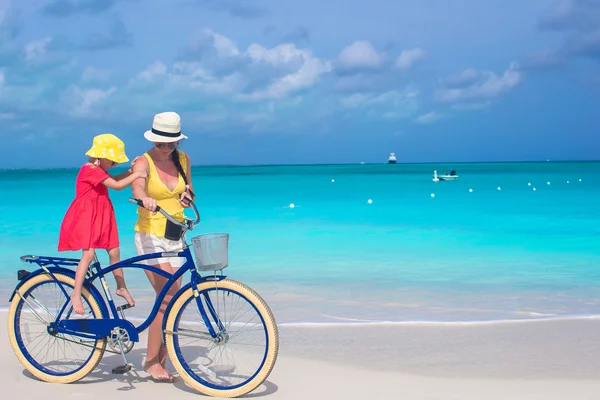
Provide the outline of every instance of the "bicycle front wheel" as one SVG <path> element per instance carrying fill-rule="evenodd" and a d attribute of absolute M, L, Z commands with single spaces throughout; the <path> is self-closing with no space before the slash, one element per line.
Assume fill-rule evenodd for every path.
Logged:
<path fill-rule="evenodd" d="M 165 343 L 171 362 L 186 384 L 201 393 L 212 397 L 239 397 L 255 389 L 268 377 L 276 361 L 279 343 L 277 325 L 270 309 L 261 297 L 253 290 L 241 283 L 228 279 L 218 281 L 202 282 L 196 289 L 190 288 L 177 298 L 167 317 L 165 329 Z M 209 332 L 208 323 L 216 333 L 213 337 Z"/>
<path fill-rule="evenodd" d="M 56 282 L 49 274 L 41 274 L 33 277 L 25 282 L 18 291 L 10 305 L 8 316 L 8 334 L 11 345 L 19 361 L 32 375 L 46 382 L 63 384 L 75 382 L 85 377 L 98 365 L 105 351 L 106 340 L 83 339 L 75 336 L 61 333 L 49 333 L 48 325 L 55 320 L 62 307 L 71 301 L 62 290 L 61 285 L 66 291 L 69 297 L 74 286 L 74 278 L 55 272 Z M 102 311 L 93 295 L 84 287 L 81 292 L 85 314 L 81 316 L 73 312 L 72 305 L 68 305 L 63 314 L 62 319 L 87 318 L 85 319 L 103 318 Z"/>

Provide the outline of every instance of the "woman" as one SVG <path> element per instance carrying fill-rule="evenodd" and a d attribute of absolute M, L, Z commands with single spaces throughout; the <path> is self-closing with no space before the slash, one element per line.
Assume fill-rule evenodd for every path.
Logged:
<path fill-rule="evenodd" d="M 155 115 L 151 129 L 145 132 L 144 137 L 155 145 L 136 161 L 133 170 L 146 172 L 148 178 L 135 180 L 132 186 L 133 196 L 142 200 L 144 208 L 138 208 L 138 218 L 135 228 L 135 244 L 138 255 L 160 252 L 181 251 L 183 244 L 181 240 L 175 241 L 165 238 L 166 219 L 162 214 L 154 212 L 157 205 L 178 220 L 183 221 L 185 208 L 189 207 L 186 198 L 195 199 L 192 187 L 190 160 L 188 155 L 178 150 L 179 140 L 188 138 L 181 133 L 180 116 L 173 112 L 164 112 Z M 147 354 L 143 367 L 155 381 L 174 382 L 175 378 L 165 369 L 167 352 L 162 340 L 162 322 L 166 306 L 180 287 L 180 281 L 173 285 L 165 297 L 157 315 L 149 327 L 148 337 Z M 182 265 L 184 258 L 159 258 L 145 261 L 145 262 L 171 274 Z M 167 279 L 150 271 L 145 271 L 157 295 L 163 288 Z"/>

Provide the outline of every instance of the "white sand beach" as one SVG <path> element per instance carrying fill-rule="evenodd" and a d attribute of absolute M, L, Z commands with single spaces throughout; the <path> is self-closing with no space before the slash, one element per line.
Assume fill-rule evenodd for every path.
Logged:
<path fill-rule="evenodd" d="M 600 385 L 600 319 L 537 321 L 516 323 L 378 326 L 281 326 L 280 331 L 280 354 L 275 368 L 265 383 L 245 398 L 286 399 L 418 399 L 422 400 L 447 399 L 545 399 L 598 399 Z M 175 384 L 155 383 L 140 369 L 125 375 L 112 375 L 110 370 L 122 360 L 116 355 L 107 353 L 96 370 L 81 382 L 67 385 L 49 384 L 33 378 L 20 364 L 14 355 L 7 338 L 6 312 L 1 312 L 2 326 L 0 333 L 1 380 L 4 392 L 25 399 L 47 396 L 63 398 L 112 399 L 196 398 L 202 396 L 188 388 L 182 381 Z M 136 368 L 140 368 L 146 337 L 142 334 L 141 341 L 129 354 Z"/>

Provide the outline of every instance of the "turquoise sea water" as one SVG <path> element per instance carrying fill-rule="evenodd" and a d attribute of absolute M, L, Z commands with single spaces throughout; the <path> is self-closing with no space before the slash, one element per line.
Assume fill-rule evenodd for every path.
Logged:
<path fill-rule="evenodd" d="M 600 313 L 600 188 L 596 178 L 600 173 L 600 163 L 547 163 L 431 164 L 222 167 L 195 167 L 192 172 L 203 222 L 190 234 L 209 232 L 230 232 L 230 243 L 228 275 L 257 289 L 272 307 L 279 323 L 383 321 L 479 321 L 596 315 Z M 16 285 L 16 270 L 31 267 L 18 261 L 23 253 L 71 257 L 79 254 L 56 252 L 60 222 L 72 199 L 77 169 L 55 170 L 0 170 L 0 299 L 0 307 L 7 307 L 10 290 Z M 109 192 L 116 210 L 123 258 L 134 256 L 133 231 L 136 216 L 135 206 L 127 202 L 131 190 Z M 138 302 L 134 314 L 143 315 L 151 295 L 143 272 L 126 270 L 127 282 Z M 434 168 L 440 173 L 456 169 L 461 179 L 453 182 L 431 182 Z M 108 259 L 101 253 L 101 262 Z"/>

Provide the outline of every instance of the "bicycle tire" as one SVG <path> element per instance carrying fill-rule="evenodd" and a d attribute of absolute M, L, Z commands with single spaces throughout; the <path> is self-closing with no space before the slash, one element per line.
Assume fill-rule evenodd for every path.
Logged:
<path fill-rule="evenodd" d="M 24 302 L 22 296 L 26 297 L 30 296 L 32 291 L 44 284 L 57 284 L 49 274 L 39 274 L 24 282 L 11 302 L 8 314 L 8 334 L 12 349 L 20 362 L 26 370 L 39 379 L 51 383 L 67 384 L 81 380 L 94 370 L 103 357 L 107 342 L 106 338 L 95 340 L 95 344 L 91 348 L 90 355 L 80 367 L 69 373 L 52 373 L 30 354 L 23 341 L 21 329 L 21 318 Z M 82 300 L 88 304 L 95 318 L 104 318 L 102 310 L 94 296 L 84 286 L 81 292 Z M 63 285 L 68 288 L 74 288 L 74 278 L 55 272 L 54 277 Z"/>
<path fill-rule="evenodd" d="M 220 289 L 238 294 L 251 305 L 261 318 L 266 334 L 266 347 L 261 365 L 251 378 L 242 385 L 231 388 L 218 388 L 209 386 L 189 368 L 183 365 L 179 356 L 183 357 L 179 344 L 179 340 L 175 340 L 175 334 L 165 334 L 165 343 L 171 362 L 181 378 L 189 386 L 202 394 L 214 397 L 238 397 L 246 394 L 254 390 L 266 380 L 273 368 L 277 358 L 279 346 L 279 338 L 277 326 L 274 316 L 265 301 L 254 290 L 239 282 L 227 278 L 217 282 L 211 281 L 200 283 L 196 289 L 196 295 L 200 295 L 205 291 Z M 183 307 L 193 300 L 195 290 L 191 287 L 176 298 L 166 318 L 165 330 L 173 332 L 178 321 Z"/>

